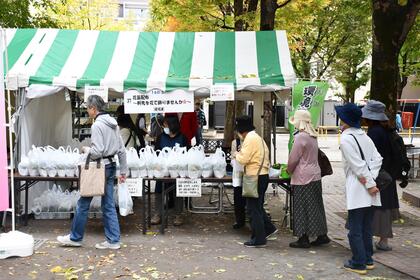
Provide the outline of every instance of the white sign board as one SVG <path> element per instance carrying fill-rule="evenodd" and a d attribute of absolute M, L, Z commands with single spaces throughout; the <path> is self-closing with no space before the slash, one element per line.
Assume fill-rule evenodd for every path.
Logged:
<path fill-rule="evenodd" d="M 143 179 L 141 178 L 128 178 L 127 177 L 126 182 L 130 195 L 133 197 L 142 197 L 143 183 Z"/>
<path fill-rule="evenodd" d="M 85 85 L 85 103 L 89 96 L 94 95 L 98 95 L 106 102 L 104 103 L 108 103 L 108 87 L 102 86 L 93 86 Z"/>
<path fill-rule="evenodd" d="M 172 112 L 176 113 L 187 112 L 194 112 L 194 96 L 192 92 L 187 92 L 182 90 L 178 90 L 171 92 L 163 92 L 159 90 L 153 90 L 148 93 L 144 93 L 134 90 L 130 90 L 124 93 L 124 106 L 126 114 L 147 113 L 159 113 Z"/>
<path fill-rule="evenodd" d="M 202 184 L 201 183 L 201 179 L 200 179 L 199 179 L 177 178 L 176 183 L 176 196 L 179 197 L 201 197 L 201 188 Z"/>
<path fill-rule="evenodd" d="M 232 84 L 216 84 L 211 87 L 210 92 L 210 100 L 213 101 L 233 101 L 234 99 L 234 85 Z"/>
<path fill-rule="evenodd" d="M 106 104 L 108 101 L 108 87 L 104 86 L 93 86 L 85 85 L 84 99 L 86 103 L 87 98 L 92 95 L 97 95 L 101 97 L 105 102 Z"/>

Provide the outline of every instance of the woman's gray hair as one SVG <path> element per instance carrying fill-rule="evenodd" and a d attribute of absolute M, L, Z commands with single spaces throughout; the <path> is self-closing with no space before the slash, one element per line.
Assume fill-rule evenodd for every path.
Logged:
<path fill-rule="evenodd" d="M 100 96 L 96 95 L 90 95 L 86 101 L 87 107 L 94 107 L 99 112 L 101 112 L 105 110 L 106 103 L 104 101 Z"/>

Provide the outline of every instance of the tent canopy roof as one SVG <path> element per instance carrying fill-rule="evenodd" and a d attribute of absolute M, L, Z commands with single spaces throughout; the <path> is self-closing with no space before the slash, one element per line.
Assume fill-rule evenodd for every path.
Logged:
<path fill-rule="evenodd" d="M 291 87 L 295 81 L 295 75 L 292 65 L 285 31 L 233 32 L 120 32 L 80 30 L 38 29 L 5 29 L 8 54 L 9 73 L 5 76 L 8 89 L 14 89 L 36 85 L 43 85 L 66 88 L 76 90 L 88 85 L 99 85 L 108 86 L 110 90 L 121 92 L 133 88 L 142 91 L 157 89 L 164 91 L 171 91 L 175 89 L 182 89 L 192 91 L 208 90 L 215 83 L 233 83 L 236 90 L 275 91 Z"/>

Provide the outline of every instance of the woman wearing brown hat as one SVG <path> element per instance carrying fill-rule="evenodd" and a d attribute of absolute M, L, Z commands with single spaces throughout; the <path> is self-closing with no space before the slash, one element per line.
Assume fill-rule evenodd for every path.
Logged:
<path fill-rule="evenodd" d="M 292 174 L 291 183 L 293 189 L 294 221 L 293 231 L 295 236 L 299 237 L 298 241 L 290 243 L 290 247 L 295 248 L 308 248 L 312 245 L 317 246 L 331 242 L 327 235 L 327 226 L 322 194 L 321 170 L 318 161 L 318 151 L 317 134 L 312 125 L 310 112 L 306 110 L 297 110 L 294 115 L 290 120 L 297 130 L 294 137 L 294 143 L 288 159 L 288 172 Z M 316 240 L 310 243 L 309 237 L 317 237 Z"/>
<path fill-rule="evenodd" d="M 385 105 L 378 101 L 370 100 L 362 110 L 362 117 L 367 125 L 368 129 L 367 135 L 371 138 L 383 159 L 382 166 L 389 174 L 393 174 L 393 158 L 390 139 L 387 126 L 388 120 L 389 120 L 385 113 Z M 396 181 L 394 180 L 391 185 L 381 190 L 381 206 L 375 206 L 372 226 L 373 228 L 373 235 L 379 237 L 379 241 L 374 244 L 378 250 L 388 251 L 393 249 L 388 243 L 388 239 L 393 237 L 392 226 L 393 220 L 398 219 L 398 212 L 399 204 L 396 186 Z"/>

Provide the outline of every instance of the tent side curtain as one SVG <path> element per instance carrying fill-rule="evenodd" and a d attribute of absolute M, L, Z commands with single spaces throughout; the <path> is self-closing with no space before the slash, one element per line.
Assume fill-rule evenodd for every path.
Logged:
<path fill-rule="evenodd" d="M 292 65 L 285 31 L 233 32 L 123 32 L 45 29 L 6 29 L 5 33 L 7 48 L 8 74 L 6 78 L 7 88 L 14 89 L 36 85 L 45 85 L 57 87 L 65 87 L 75 91 L 87 85 L 100 85 L 107 86 L 113 91 L 122 92 L 128 89 L 136 89 L 142 91 L 148 91 L 155 88 L 165 91 L 180 89 L 194 91 L 202 89 L 208 89 L 213 85 L 219 83 L 233 83 L 236 90 L 243 90 L 248 88 L 278 90 L 291 87 L 296 79 Z"/>

